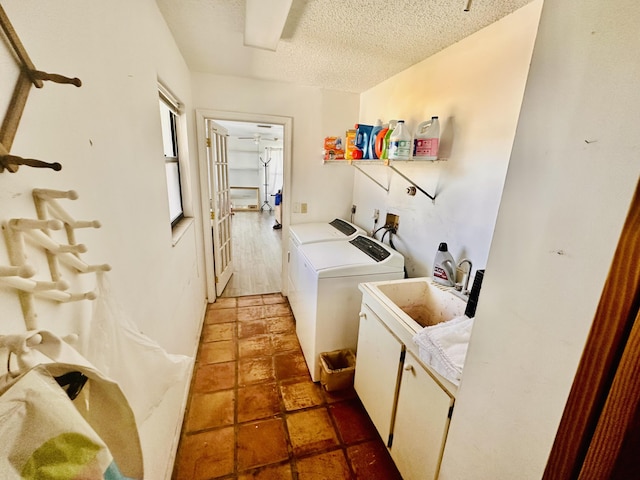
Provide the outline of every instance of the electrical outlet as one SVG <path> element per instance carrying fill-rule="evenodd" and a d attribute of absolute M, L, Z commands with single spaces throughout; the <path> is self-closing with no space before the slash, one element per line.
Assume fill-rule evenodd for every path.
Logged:
<path fill-rule="evenodd" d="M 300 213 L 300 204 L 299 202 L 295 202 L 293 212 L 296 213 Z"/>
<path fill-rule="evenodd" d="M 304 214 L 307 213 L 307 203 L 301 203 L 300 207 L 300 212 Z"/>
<path fill-rule="evenodd" d="M 373 215 L 372 217 L 376 223 L 379 219 L 379 209 L 374 209 Z"/>
<path fill-rule="evenodd" d="M 386 218 L 385 225 L 386 225 L 393 228 L 394 232 L 397 232 L 398 227 L 399 223 L 399 216 L 394 214 L 388 213 L 386 214 Z"/>
<path fill-rule="evenodd" d="M 351 212 L 351 214 L 355 214 L 356 212 L 356 205 L 352 205 Z"/>

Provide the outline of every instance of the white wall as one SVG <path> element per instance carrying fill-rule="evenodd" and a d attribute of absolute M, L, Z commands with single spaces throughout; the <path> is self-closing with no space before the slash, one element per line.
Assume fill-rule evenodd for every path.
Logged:
<path fill-rule="evenodd" d="M 322 152 L 324 136 L 343 135 L 345 130 L 356 123 L 359 99 L 356 94 L 323 90 L 318 88 L 280 83 L 193 73 L 193 98 L 196 108 L 289 117 L 293 118 L 292 190 L 289 194 L 291 205 L 304 202 L 308 204 L 307 214 L 291 212 L 291 223 L 319 221 L 348 216 L 352 198 L 353 176 L 351 169 L 335 169 L 322 165 Z"/>
<path fill-rule="evenodd" d="M 16 173 L 0 173 L 0 222 L 15 217 L 36 218 L 30 191 L 35 187 L 78 191 L 79 200 L 63 202 L 70 214 L 78 220 L 100 220 L 103 228 L 77 231 L 77 240 L 87 245 L 90 251 L 82 257 L 90 263 L 110 263 L 114 269 L 109 274 L 113 292 L 112 297 L 146 334 L 172 353 L 194 355 L 205 306 L 205 289 L 201 222 L 194 222 L 174 247 L 169 223 L 158 104 L 157 82 L 159 77 L 186 107 L 185 124 L 191 137 L 195 139 L 190 74 L 153 0 L 101 2 L 62 0 L 47 4 L 34 0 L 9 0 L 1 2 L 37 69 L 81 78 L 82 88 L 47 82 L 43 89 L 32 89 L 11 153 L 64 164 L 60 172 L 23 167 Z M 189 381 L 175 395 L 177 402 L 147 424 L 142 439 L 148 478 L 161 478 L 171 465 L 174 434 L 181 421 L 181 400 Z M 41 326 L 61 334 L 76 331 L 82 337 L 91 316 L 90 302 L 59 305 L 39 300 L 36 305 Z M 17 294 L 0 286 L 0 307 L 3 313 L 0 334 L 25 331 Z M 191 169 L 183 179 L 191 189 L 194 201 L 190 211 L 199 217 L 199 188 L 195 141 L 180 147 Z M 47 279 L 47 264 L 34 252 L 29 255 L 39 269 L 36 279 Z M 13 81 L 0 74 L 1 98 L 6 100 L 13 90 Z M 0 265 L 9 265 L 4 241 L 0 245 Z M 80 281 L 89 290 L 96 284 L 91 274 Z"/>
<path fill-rule="evenodd" d="M 441 479 L 537 479 L 541 478 L 586 339 L 640 172 L 637 129 L 640 122 L 640 99 L 637 89 L 640 67 L 638 60 L 640 11 L 635 1 L 623 0 L 605 4 L 596 0 L 581 1 L 579 8 L 560 0 L 545 0 L 543 11 L 479 306 L 441 470 Z"/>
<path fill-rule="evenodd" d="M 389 189 L 388 193 L 358 171 L 355 175 L 354 202 L 357 206 L 356 223 L 369 230 L 373 229 L 372 211 L 379 208 L 381 217 L 378 227 L 382 226 L 387 212 L 400 215 L 398 234 L 393 243 L 405 256 L 409 277 L 432 275 L 433 262 L 439 242 L 447 242 L 455 261 L 467 257 L 473 262 L 474 270 L 485 267 L 519 113 L 541 6 L 538 0 L 490 26 L 402 72 L 362 94 L 359 119 L 363 123 L 373 124 L 378 117 L 386 122 L 390 119 L 404 119 L 413 133 L 417 124 L 438 114 L 441 124 L 441 155 L 449 159 L 443 162 L 398 165 L 398 169 L 432 195 L 437 194 L 435 203 L 419 191 L 413 198 L 405 193 L 408 182 L 384 166 L 362 166 L 366 171 Z"/>

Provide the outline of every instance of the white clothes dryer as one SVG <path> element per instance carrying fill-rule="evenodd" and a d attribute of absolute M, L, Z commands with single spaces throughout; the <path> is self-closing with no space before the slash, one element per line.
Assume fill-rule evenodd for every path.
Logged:
<path fill-rule="evenodd" d="M 294 243 L 296 247 L 302 244 L 319 242 L 320 241 L 346 240 L 351 239 L 360 234 L 366 234 L 363 229 L 343 219 L 336 218 L 330 222 L 314 222 L 291 225 L 289 229 L 290 234 L 290 238 Z"/>
<path fill-rule="evenodd" d="M 359 283 L 367 282 L 400 279 L 404 277 L 404 257 L 398 252 L 376 240 L 359 234 L 353 240 L 310 243 L 300 246 L 299 251 L 302 270 L 297 286 L 297 301 L 291 304 L 296 322 L 296 332 L 313 380 L 317 382 L 320 378 L 320 353 L 347 348 L 356 351 L 358 334 L 361 293 L 358 288 Z"/>

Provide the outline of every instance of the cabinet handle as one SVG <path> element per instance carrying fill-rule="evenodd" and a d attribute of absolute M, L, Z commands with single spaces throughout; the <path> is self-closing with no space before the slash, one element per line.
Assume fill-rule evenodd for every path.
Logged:
<path fill-rule="evenodd" d="M 366 318 L 366 314 L 365 312 L 361 312 L 359 314 L 359 318 L 361 319 L 365 319 L 366 321 L 367 316 Z"/>
<path fill-rule="evenodd" d="M 413 365 L 409 364 L 405 364 L 404 369 L 405 371 L 409 372 L 413 372 L 414 370 L 414 369 Z"/>

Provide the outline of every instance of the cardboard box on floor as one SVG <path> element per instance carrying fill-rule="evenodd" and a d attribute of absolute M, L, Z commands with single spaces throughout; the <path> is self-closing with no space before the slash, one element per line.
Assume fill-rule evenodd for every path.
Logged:
<path fill-rule="evenodd" d="M 338 350 L 330 352 L 325 352 L 320 354 L 321 368 L 321 383 L 327 391 L 341 390 L 351 387 L 353 384 L 355 369 L 355 364 L 356 360 L 353 351 L 348 350 Z"/>

